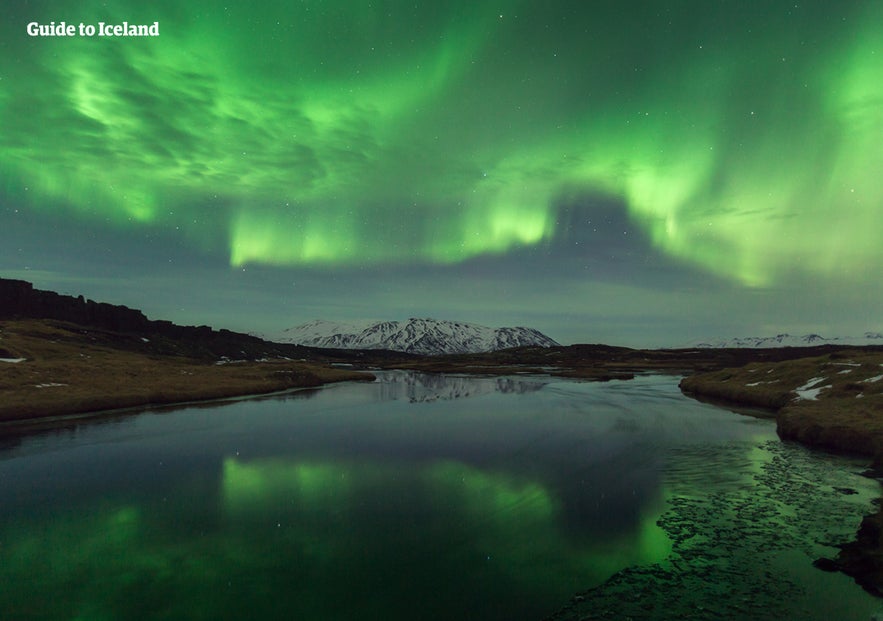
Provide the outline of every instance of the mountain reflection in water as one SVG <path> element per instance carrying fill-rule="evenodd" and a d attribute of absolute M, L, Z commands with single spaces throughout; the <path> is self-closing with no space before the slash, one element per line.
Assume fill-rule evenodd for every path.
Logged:
<path fill-rule="evenodd" d="M 550 382 L 548 378 L 529 378 L 469 376 L 442 374 L 428 374 L 411 371 L 384 372 L 378 382 L 380 386 L 380 400 L 406 399 L 411 402 L 427 402 L 437 400 L 449 400 L 480 396 L 497 392 L 507 394 L 521 394 L 538 391 Z"/>

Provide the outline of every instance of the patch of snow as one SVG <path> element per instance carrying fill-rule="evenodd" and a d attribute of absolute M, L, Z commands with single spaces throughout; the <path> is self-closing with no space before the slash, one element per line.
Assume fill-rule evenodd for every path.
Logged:
<path fill-rule="evenodd" d="M 852 369 L 846 369 L 838 372 L 838 374 L 844 375 L 842 374 L 848 374 L 852 372 L 854 370 Z"/>
<path fill-rule="evenodd" d="M 763 383 L 764 382 L 757 381 L 759 382 L 754 382 L 746 384 L 746 387 L 752 387 L 757 386 Z"/>
<path fill-rule="evenodd" d="M 803 385 L 795 389 L 796 394 L 798 395 L 796 399 L 817 400 L 819 393 L 823 390 L 832 386 L 829 384 L 821 386 L 816 386 L 827 379 L 823 377 L 816 377 L 811 379 Z"/>
<path fill-rule="evenodd" d="M 143 337 L 141 337 L 141 341 L 146 343 L 151 341 L 150 340 L 150 339 Z"/>
<path fill-rule="evenodd" d="M 798 399 L 817 400 L 820 392 L 825 389 L 832 388 L 830 384 L 819 387 L 810 389 L 802 390 L 797 391 L 798 395 Z"/>
<path fill-rule="evenodd" d="M 882 374 L 863 380 L 863 383 L 874 383 L 879 381 L 883 378 L 883 374 Z"/>
<path fill-rule="evenodd" d="M 13 363 L 19 363 L 25 361 L 25 358 L 0 358 L 0 362 Z"/>
<path fill-rule="evenodd" d="M 813 387 L 814 385 L 819 383 L 827 379 L 823 376 L 821 377 L 815 377 L 809 380 L 803 385 L 796 390 L 801 390 Z"/>
<path fill-rule="evenodd" d="M 51 383 L 44 383 L 35 385 L 36 388 L 57 387 L 63 386 L 67 386 L 68 384 L 49 382 Z"/>
<path fill-rule="evenodd" d="M 864 397 L 863 393 L 858 393 L 856 396 L 857 400 L 858 398 L 862 398 Z"/>

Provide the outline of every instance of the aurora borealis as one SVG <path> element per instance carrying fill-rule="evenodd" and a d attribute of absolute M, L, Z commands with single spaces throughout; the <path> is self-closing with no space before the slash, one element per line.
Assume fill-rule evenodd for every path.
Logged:
<path fill-rule="evenodd" d="M 883 4 L 876 2 L 484 2 L 406 3 L 399 2 L 116 3 L 49 1 L 7 4 L 0 47 L 0 273 L 45 287 L 143 308 L 150 316 L 248 330 L 277 330 L 310 319 L 438 317 L 498 325 L 532 325 L 562 342 L 597 341 L 636 345 L 676 345 L 694 338 L 789 331 L 842 335 L 880 329 L 883 201 Z M 161 24 L 159 38 L 29 37 L 27 23 L 53 21 Z"/>

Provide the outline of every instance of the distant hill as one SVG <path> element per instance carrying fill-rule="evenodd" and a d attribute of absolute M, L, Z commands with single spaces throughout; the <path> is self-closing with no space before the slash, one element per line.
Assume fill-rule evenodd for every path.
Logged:
<path fill-rule="evenodd" d="M 495 328 L 461 322 L 412 318 L 405 321 L 383 321 L 372 323 L 354 324 L 317 320 L 288 329 L 272 340 L 314 347 L 348 349 L 380 349 L 427 355 L 482 353 L 523 346 L 553 347 L 560 344 L 535 329 L 523 327 L 511 327 Z"/>
<path fill-rule="evenodd" d="M 860 337 L 836 337 L 826 338 L 817 334 L 799 335 L 781 334 L 769 337 L 746 337 L 699 342 L 691 344 L 692 347 L 707 348 L 769 348 L 792 347 L 812 347 L 824 345 L 849 346 L 883 345 L 883 334 L 875 332 L 867 332 Z"/>

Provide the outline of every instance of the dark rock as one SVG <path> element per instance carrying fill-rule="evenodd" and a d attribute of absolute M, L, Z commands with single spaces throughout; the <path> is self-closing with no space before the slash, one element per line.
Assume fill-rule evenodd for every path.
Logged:
<path fill-rule="evenodd" d="M 847 544 L 841 546 L 841 551 L 838 555 L 836 561 L 839 570 L 851 577 L 868 592 L 878 597 L 883 596 L 883 509 L 876 513 L 865 517 L 862 521 L 855 540 Z"/>
<path fill-rule="evenodd" d="M 834 560 L 822 557 L 817 559 L 812 562 L 813 566 L 823 571 L 830 572 L 835 572 L 840 571 L 840 567 L 838 563 Z"/>
<path fill-rule="evenodd" d="M 834 487 L 833 489 L 838 492 L 845 495 L 853 495 L 858 493 L 855 489 L 843 487 Z"/>
<path fill-rule="evenodd" d="M 31 283 L 18 280 L 0 279 L 0 319 L 19 319 L 23 318 L 54 319 L 121 332 L 147 332 L 151 322 L 139 311 L 124 306 L 120 306 L 86 300 L 82 295 L 77 297 L 62 295 L 53 292 L 34 289 Z"/>

